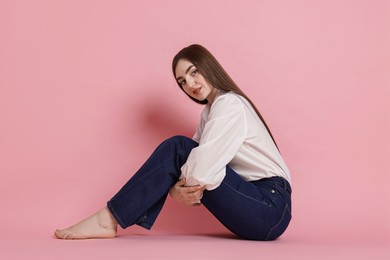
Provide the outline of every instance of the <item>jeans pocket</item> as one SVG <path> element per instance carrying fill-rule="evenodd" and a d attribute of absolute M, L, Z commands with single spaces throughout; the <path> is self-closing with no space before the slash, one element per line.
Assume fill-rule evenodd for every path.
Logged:
<path fill-rule="evenodd" d="M 291 218 L 292 218 L 290 209 L 288 205 L 285 205 L 283 212 L 280 219 L 277 223 L 277 224 L 272 227 L 268 233 L 265 239 L 266 240 L 274 240 L 283 234 L 284 232 L 287 228 L 290 222 Z"/>

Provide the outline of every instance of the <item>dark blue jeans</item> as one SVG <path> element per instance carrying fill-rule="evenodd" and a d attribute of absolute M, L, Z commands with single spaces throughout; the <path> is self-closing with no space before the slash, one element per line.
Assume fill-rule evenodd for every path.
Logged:
<path fill-rule="evenodd" d="M 227 165 L 225 178 L 219 187 L 211 191 L 205 190 L 202 200 L 202 204 L 227 228 L 232 232 L 245 239 L 258 240 L 273 240 L 280 236 L 286 229 L 291 219 L 291 187 L 285 179 L 280 177 L 273 177 L 251 182 L 245 181 Z M 170 188 L 178 181 L 181 174 L 181 167 L 186 161 L 191 151 L 198 143 L 189 138 L 182 136 L 175 136 L 161 143 L 145 163 L 136 173 L 107 204 L 110 211 L 123 229 L 135 224 L 139 225 L 147 229 L 151 228 L 163 206 Z"/>

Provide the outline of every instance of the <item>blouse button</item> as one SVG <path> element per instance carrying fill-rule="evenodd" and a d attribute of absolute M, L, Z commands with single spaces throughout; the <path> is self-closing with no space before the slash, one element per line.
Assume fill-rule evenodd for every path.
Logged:
<path fill-rule="evenodd" d="M 275 190 L 273 189 L 270 191 L 273 193 L 275 193 Z"/>

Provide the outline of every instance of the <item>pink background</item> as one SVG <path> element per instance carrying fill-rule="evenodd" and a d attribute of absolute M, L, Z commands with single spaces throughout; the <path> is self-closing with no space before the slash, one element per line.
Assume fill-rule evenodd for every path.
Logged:
<path fill-rule="evenodd" d="M 242 89 L 252 98 L 266 119 L 292 172 L 293 182 L 293 222 L 281 241 L 317 241 L 323 243 L 390 244 L 390 166 L 390 51 L 390 2 L 382 0 L 294 1 L 156 1 L 2 0 L 0 4 L 0 202 L 1 207 L 0 230 L 9 237 L 24 238 L 50 237 L 56 227 L 65 227 L 103 207 L 108 199 L 120 188 L 162 140 L 176 134 L 192 136 L 202 107 L 189 100 L 176 86 L 170 68 L 172 57 L 182 48 L 193 43 L 202 44 L 212 52 Z M 121 235 L 211 234 L 228 233 L 203 207 L 188 208 L 168 199 L 166 206 L 151 233 L 137 227 L 119 231 Z"/>

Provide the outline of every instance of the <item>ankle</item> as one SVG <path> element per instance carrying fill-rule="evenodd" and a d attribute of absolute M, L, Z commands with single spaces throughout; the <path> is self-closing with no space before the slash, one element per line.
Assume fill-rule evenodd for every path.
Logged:
<path fill-rule="evenodd" d="M 116 220 L 112 215 L 108 208 L 106 207 L 105 206 L 98 214 L 98 222 L 101 227 L 104 228 L 112 229 L 117 227 L 118 224 Z"/>

